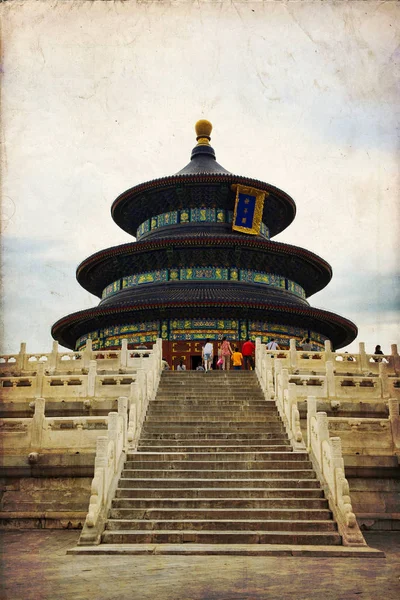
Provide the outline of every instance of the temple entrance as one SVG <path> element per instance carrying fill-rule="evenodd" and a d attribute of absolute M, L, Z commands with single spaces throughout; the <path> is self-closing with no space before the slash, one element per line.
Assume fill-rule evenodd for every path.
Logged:
<path fill-rule="evenodd" d="M 202 364 L 202 356 L 200 355 L 191 355 L 190 358 L 190 369 L 192 370 L 196 370 L 198 366 Z"/>

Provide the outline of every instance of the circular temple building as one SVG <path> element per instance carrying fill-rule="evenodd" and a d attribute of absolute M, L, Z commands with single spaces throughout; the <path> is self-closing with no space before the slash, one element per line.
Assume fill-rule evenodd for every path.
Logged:
<path fill-rule="evenodd" d="M 188 165 L 174 175 L 140 184 L 122 193 L 114 202 L 111 210 L 114 221 L 125 231 L 136 237 L 136 241 L 100 251 L 83 261 L 77 269 L 77 279 L 86 290 L 100 298 L 99 307 L 73 313 L 57 321 L 52 328 L 52 336 L 67 348 L 80 350 L 90 338 L 94 349 L 118 349 L 125 337 L 131 348 L 140 343 L 150 345 L 158 337 L 162 338 L 164 355 L 173 366 L 184 356 L 187 368 L 195 368 L 201 356 L 201 347 L 207 338 L 216 343 L 223 338 L 238 342 L 259 337 L 265 342 L 276 339 L 281 348 L 288 347 L 290 338 L 309 338 L 314 349 L 323 349 L 325 340 L 330 340 L 335 350 L 348 344 L 357 336 L 357 328 L 352 322 L 333 313 L 311 307 L 307 299 L 330 283 L 332 272 L 330 265 L 318 256 L 305 249 L 271 240 L 294 220 L 296 210 L 294 200 L 283 191 L 265 182 L 233 174 L 219 165 L 210 144 L 211 124 L 203 119 L 196 124 L 197 142 Z"/>

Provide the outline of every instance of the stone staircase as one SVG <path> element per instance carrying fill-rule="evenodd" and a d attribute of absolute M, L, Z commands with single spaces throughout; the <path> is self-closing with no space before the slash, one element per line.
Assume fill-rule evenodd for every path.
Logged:
<path fill-rule="evenodd" d="M 274 402 L 265 400 L 253 371 L 208 372 L 163 372 L 156 399 L 150 403 L 137 451 L 128 454 L 102 538 L 102 544 L 274 544 L 340 546 L 342 541 L 307 454 L 292 451 Z"/>

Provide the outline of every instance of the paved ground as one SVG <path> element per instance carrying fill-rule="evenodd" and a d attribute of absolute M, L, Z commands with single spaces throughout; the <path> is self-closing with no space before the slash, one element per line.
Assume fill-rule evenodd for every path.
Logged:
<path fill-rule="evenodd" d="M 76 545 L 79 531 L 26 531 L 2 533 L 0 537 L 2 556 L 0 595 L 1 600 L 260 600 L 400 600 L 400 533 L 367 534 L 366 539 L 371 546 L 385 551 L 387 558 L 312 558 L 285 556 L 281 557 L 221 556 L 82 556 L 66 555 L 66 550 Z"/>

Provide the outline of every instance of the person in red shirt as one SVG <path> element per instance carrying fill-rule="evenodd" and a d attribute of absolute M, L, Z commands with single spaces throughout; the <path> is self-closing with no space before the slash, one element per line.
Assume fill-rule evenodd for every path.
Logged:
<path fill-rule="evenodd" d="M 253 357 L 255 350 L 255 344 L 248 338 L 244 344 L 242 346 L 242 353 L 244 362 L 244 366 L 245 370 L 254 370 L 254 361 Z"/>

